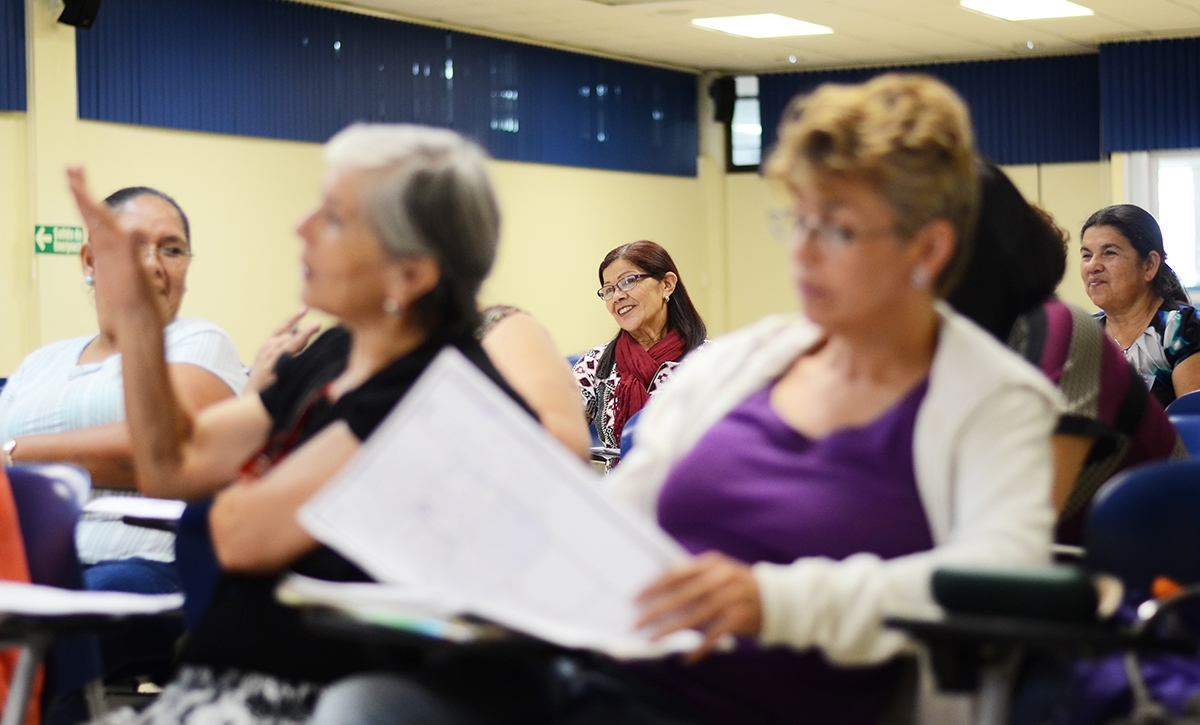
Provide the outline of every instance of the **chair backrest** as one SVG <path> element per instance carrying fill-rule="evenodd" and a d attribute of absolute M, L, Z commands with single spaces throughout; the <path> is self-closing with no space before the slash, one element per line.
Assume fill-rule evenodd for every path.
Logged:
<path fill-rule="evenodd" d="M 221 572 L 211 540 L 208 524 L 208 517 L 212 504 L 212 498 L 189 503 L 178 522 L 175 541 L 175 548 L 177 567 L 185 597 L 184 610 L 189 627 L 196 627 L 208 608 L 216 589 Z"/>
<path fill-rule="evenodd" d="M 1092 501 L 1084 537 L 1086 561 L 1093 569 L 1118 576 L 1128 588 L 1148 590 L 1155 577 L 1165 576 L 1182 585 L 1200 583 L 1200 460 L 1183 460 L 1148 464 L 1123 471 L 1103 486 Z"/>
<path fill-rule="evenodd" d="M 1173 417 L 1177 415 L 1200 415 L 1200 391 L 1194 391 L 1185 394 L 1179 397 L 1167 406 L 1166 411 L 1169 415 Z"/>
<path fill-rule="evenodd" d="M 90 477 L 83 469 L 67 464 L 36 464 L 14 466 L 6 469 L 17 510 L 32 583 L 68 588 L 80 587 L 78 562 L 74 534 L 77 521 L 90 493 Z"/>
<path fill-rule="evenodd" d="M 626 456 L 635 444 L 636 429 L 641 412 L 640 409 L 628 418 L 622 430 L 620 444 L 620 451 L 622 458 Z"/>
<path fill-rule="evenodd" d="M 588 420 L 588 428 L 591 439 L 591 448 L 600 448 L 604 445 L 599 436 L 599 434 L 591 420 Z M 580 353 L 566 356 L 566 360 L 571 368 L 574 368 L 575 364 L 587 353 Z"/>
<path fill-rule="evenodd" d="M 1170 422 L 1174 425 L 1190 456 L 1194 458 L 1200 457 L 1200 414 L 1190 414 L 1186 415 L 1170 415 Z"/>

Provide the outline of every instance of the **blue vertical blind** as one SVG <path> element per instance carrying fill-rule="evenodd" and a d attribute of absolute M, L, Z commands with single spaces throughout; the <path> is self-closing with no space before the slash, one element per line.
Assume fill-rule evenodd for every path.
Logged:
<path fill-rule="evenodd" d="M 495 157 L 510 160 L 678 175 L 694 175 L 697 150 L 695 75 L 277 0 L 105 0 L 94 27 L 76 34 L 80 118 L 240 135 L 320 142 L 353 121 L 410 122 L 451 128 L 479 141 Z"/>
<path fill-rule="evenodd" d="M 26 111 L 26 54 L 24 0 L 0 0 L 0 111 Z"/>
<path fill-rule="evenodd" d="M 1099 51 L 1103 136 L 1105 153 L 1200 147 L 1200 38 L 1178 39 L 1102 44 Z"/>
<path fill-rule="evenodd" d="M 1021 164 L 1089 161 L 1101 158 L 1099 69 L 1097 55 L 1074 56 L 917 65 L 902 67 L 820 71 L 759 76 L 765 150 L 775 141 L 778 122 L 788 102 L 798 94 L 807 93 L 823 83 L 859 83 L 885 72 L 925 73 L 939 78 L 959 92 L 969 105 L 980 151 L 1000 164 Z"/>

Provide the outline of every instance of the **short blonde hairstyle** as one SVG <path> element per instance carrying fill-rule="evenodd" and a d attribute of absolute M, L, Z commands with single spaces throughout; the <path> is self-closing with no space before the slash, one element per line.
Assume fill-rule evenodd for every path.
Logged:
<path fill-rule="evenodd" d="M 952 89 L 930 76 L 894 74 L 881 75 L 861 85 L 824 84 L 808 95 L 795 98 L 786 109 L 778 133 L 778 143 L 765 164 L 765 174 L 793 187 L 831 173 L 867 179 L 890 202 L 896 215 L 896 233 L 907 240 L 932 219 L 946 219 L 954 225 L 960 249 L 955 260 L 966 260 L 979 205 L 979 185 L 971 124 L 966 104 Z M 940 292 L 950 287 L 962 264 L 956 263 L 942 273 L 938 286 Z"/>

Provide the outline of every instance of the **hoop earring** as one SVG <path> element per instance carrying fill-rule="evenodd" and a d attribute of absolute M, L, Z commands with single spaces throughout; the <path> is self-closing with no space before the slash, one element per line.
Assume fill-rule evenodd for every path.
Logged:
<path fill-rule="evenodd" d="M 400 311 L 401 307 L 400 302 L 392 298 L 386 298 L 382 304 L 382 309 L 386 314 L 395 315 Z"/>

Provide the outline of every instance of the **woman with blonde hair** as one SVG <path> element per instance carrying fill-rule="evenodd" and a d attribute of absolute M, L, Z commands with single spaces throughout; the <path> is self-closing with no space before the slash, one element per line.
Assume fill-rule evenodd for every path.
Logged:
<path fill-rule="evenodd" d="M 884 716 L 903 680 L 896 658 L 914 649 L 905 635 L 882 624 L 890 611 L 935 611 L 929 579 L 939 565 L 1033 564 L 1047 559 L 1052 524 L 1050 435 L 1056 420 L 1059 394 L 1043 376 L 982 330 L 937 301 L 953 277 L 955 250 L 970 242 L 978 204 L 976 160 L 966 106 L 949 88 L 928 76 L 884 75 L 860 86 L 825 86 L 791 104 L 782 123 L 779 144 L 766 165 L 767 175 L 787 186 L 793 206 L 792 265 L 804 316 L 773 317 L 715 341 L 696 353 L 642 414 L 637 445 L 609 480 L 612 488 L 696 555 L 644 591 L 640 625 L 659 635 L 693 627 L 705 638 L 684 664 L 672 660 L 623 666 L 564 655 L 548 659 L 541 679 L 529 679 L 530 693 L 548 681 L 564 683 L 541 712 L 517 712 L 511 687 L 502 698 L 481 698 L 488 680 L 471 663 L 389 680 L 366 678 L 337 685 L 318 706 L 316 722 L 469 723 L 875 723 Z M 734 651 L 715 650 L 727 634 L 740 638 Z M 363 710 L 387 704 L 378 720 L 362 717 Z"/>

